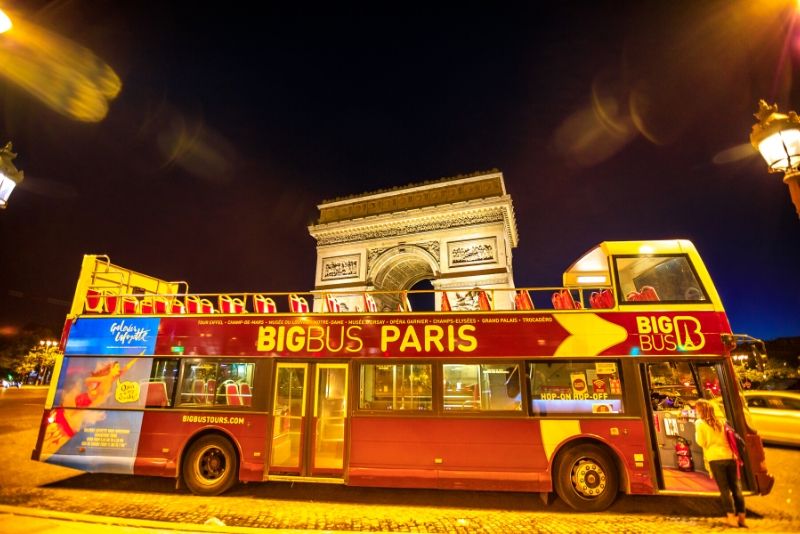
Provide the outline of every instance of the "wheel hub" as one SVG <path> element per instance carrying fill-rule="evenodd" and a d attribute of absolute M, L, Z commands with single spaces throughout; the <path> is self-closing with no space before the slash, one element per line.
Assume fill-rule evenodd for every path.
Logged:
<path fill-rule="evenodd" d="M 224 456 L 220 450 L 215 448 L 211 448 L 203 452 L 199 459 L 199 470 L 202 477 L 207 480 L 214 480 L 219 478 L 225 473 L 225 460 Z"/>
<path fill-rule="evenodd" d="M 605 491 L 606 485 L 606 475 L 602 468 L 595 462 L 589 459 L 583 459 L 574 464 L 571 477 L 573 486 L 578 494 L 584 497 L 592 498 L 597 497 Z"/>

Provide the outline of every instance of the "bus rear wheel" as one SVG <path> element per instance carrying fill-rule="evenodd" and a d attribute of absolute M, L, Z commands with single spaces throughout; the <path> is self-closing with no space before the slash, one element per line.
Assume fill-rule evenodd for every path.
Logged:
<path fill-rule="evenodd" d="M 182 468 L 183 479 L 187 487 L 194 493 L 200 495 L 217 495 L 226 491 L 235 483 L 238 471 L 238 461 L 234 447 L 228 439 L 215 435 L 207 435 L 196 440 L 189 448 L 183 459 Z"/>
<path fill-rule="evenodd" d="M 556 491 L 563 501 L 576 510 L 593 512 L 605 510 L 613 503 L 617 496 L 619 488 L 618 475 L 614 461 L 605 450 L 595 445 L 583 444 L 568 449 L 560 454 L 558 458 L 554 483 Z"/>

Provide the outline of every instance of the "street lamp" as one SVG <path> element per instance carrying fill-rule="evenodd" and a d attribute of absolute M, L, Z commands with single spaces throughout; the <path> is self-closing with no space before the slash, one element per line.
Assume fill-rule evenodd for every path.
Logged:
<path fill-rule="evenodd" d="M 788 115 L 778 112 L 777 104 L 769 105 L 763 100 L 759 100 L 759 111 L 754 115 L 758 122 L 753 125 L 750 137 L 752 145 L 757 148 L 765 160 L 769 168 L 769 172 L 784 172 L 783 182 L 788 185 L 792 201 L 800 218 L 800 151 L 800 117 L 793 111 L 789 111 Z"/>
<path fill-rule="evenodd" d="M 16 185 L 24 179 L 23 172 L 17 169 L 11 161 L 17 156 L 12 151 L 12 145 L 9 141 L 4 147 L 0 148 L 0 209 L 5 209 L 8 201 L 8 199 Z"/>

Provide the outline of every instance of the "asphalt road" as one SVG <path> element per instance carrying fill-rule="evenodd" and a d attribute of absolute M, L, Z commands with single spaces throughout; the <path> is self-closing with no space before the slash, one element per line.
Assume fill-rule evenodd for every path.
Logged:
<path fill-rule="evenodd" d="M 265 483 L 241 484 L 221 497 L 197 497 L 184 490 L 176 490 L 173 479 L 98 474 L 92 475 L 69 469 L 31 461 L 30 456 L 37 434 L 46 390 L 42 388 L 0 390 L 0 452 L 7 468 L 0 469 L 0 504 L 124 518 L 200 524 L 218 519 L 228 525 L 259 527 L 359 531 L 495 532 L 648 532 L 657 529 L 661 534 L 725 529 L 717 499 L 639 496 L 621 496 L 609 510 L 600 514 L 576 514 L 559 500 L 546 507 L 536 495 L 522 493 L 381 489 L 311 484 Z M 751 519 L 751 532 L 800 532 L 800 508 L 797 501 L 796 474 L 800 468 L 800 449 L 768 447 L 767 465 L 776 477 L 775 487 L 769 497 L 747 497 L 748 513 Z"/>

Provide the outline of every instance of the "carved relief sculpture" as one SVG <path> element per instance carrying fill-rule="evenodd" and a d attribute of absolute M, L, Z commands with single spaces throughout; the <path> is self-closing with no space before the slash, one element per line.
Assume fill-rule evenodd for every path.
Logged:
<path fill-rule="evenodd" d="M 493 263 L 497 261 L 496 249 L 497 251 L 496 238 L 493 237 L 480 239 L 464 241 L 448 242 L 449 267 L 456 267 L 489 263 Z"/>
<path fill-rule="evenodd" d="M 349 255 L 347 256 L 342 256 L 326 258 L 322 258 L 322 280 L 335 280 L 353 278 L 359 277 L 360 255 Z"/>

